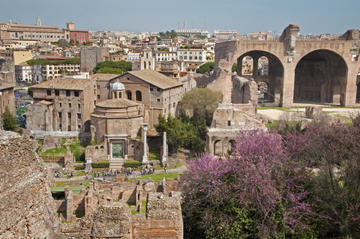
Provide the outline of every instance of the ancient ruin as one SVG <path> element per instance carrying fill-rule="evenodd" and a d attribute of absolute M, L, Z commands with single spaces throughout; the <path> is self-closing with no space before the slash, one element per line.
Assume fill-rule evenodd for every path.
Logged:
<path fill-rule="evenodd" d="M 237 63 L 236 75 L 254 78 L 256 83 L 266 85 L 266 102 L 279 106 L 292 106 L 296 103 L 312 103 L 351 106 L 357 103 L 360 87 L 357 80 L 360 66 L 359 59 L 360 50 L 358 30 L 349 30 L 338 40 L 303 40 L 298 37 L 300 27 L 291 23 L 283 32 L 279 40 L 269 40 L 265 41 L 255 40 L 228 41 L 216 44 L 215 53 L 215 68 L 207 86 L 211 89 L 222 92 L 224 96 L 224 103 L 233 103 L 232 87 L 232 66 Z M 242 69 L 242 62 L 245 57 L 251 57 L 253 61 L 253 71 L 251 75 L 245 75 Z M 258 72 L 258 62 L 261 57 L 267 57 L 269 64 L 268 74 L 264 76 Z"/>
<path fill-rule="evenodd" d="M 48 182 L 48 171 L 44 166 L 42 160 L 34 151 L 37 146 L 36 142 L 29 139 L 23 138 L 16 133 L 4 131 L 0 131 L 0 197 L 1 201 L 0 210 L 0 238 L 8 239 L 19 238 L 56 238 L 56 233 L 59 229 L 59 225 L 60 221 L 56 213 L 56 206 L 51 194 Z"/>

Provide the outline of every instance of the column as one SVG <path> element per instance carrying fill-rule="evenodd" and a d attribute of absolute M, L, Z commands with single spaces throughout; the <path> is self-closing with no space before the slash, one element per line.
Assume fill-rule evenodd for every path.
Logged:
<path fill-rule="evenodd" d="M 253 78 L 256 80 L 258 77 L 258 63 L 259 57 L 257 56 L 253 56 L 253 70 L 252 68 L 253 72 Z"/>
<path fill-rule="evenodd" d="M 163 146 L 162 157 L 162 161 L 161 161 L 163 166 L 167 164 L 167 139 L 166 132 L 164 132 L 163 135 Z"/>
<path fill-rule="evenodd" d="M 148 124 L 146 123 L 144 123 L 142 124 L 143 128 L 143 140 L 144 148 L 143 150 L 144 154 L 143 152 L 142 164 L 146 164 L 148 163 L 148 159 L 147 144 L 147 134 Z"/>

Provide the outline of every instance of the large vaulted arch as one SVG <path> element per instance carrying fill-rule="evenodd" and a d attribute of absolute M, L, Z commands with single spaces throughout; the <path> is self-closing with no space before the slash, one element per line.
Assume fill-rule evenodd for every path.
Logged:
<path fill-rule="evenodd" d="M 284 77 L 284 68 L 282 63 L 278 57 L 271 53 L 266 51 L 257 50 L 253 50 L 243 54 L 237 58 L 237 67 L 236 71 L 238 75 L 246 78 L 255 80 L 258 85 L 259 89 L 259 103 L 274 103 L 279 104 L 281 101 L 282 95 L 282 85 Z M 244 67 L 244 59 L 249 59 L 249 58 L 253 60 L 251 61 L 246 61 L 246 65 Z M 249 67 L 249 62 L 253 65 Z M 249 74 L 249 69 L 251 69 L 251 74 Z M 246 69 L 242 68 L 246 67 Z"/>
<path fill-rule="evenodd" d="M 297 64 L 295 71 L 294 96 L 294 103 L 314 103 L 325 104 L 344 105 L 346 89 L 346 84 L 348 68 L 346 63 L 342 57 L 333 51 L 327 50 L 315 50 L 302 57 Z"/>

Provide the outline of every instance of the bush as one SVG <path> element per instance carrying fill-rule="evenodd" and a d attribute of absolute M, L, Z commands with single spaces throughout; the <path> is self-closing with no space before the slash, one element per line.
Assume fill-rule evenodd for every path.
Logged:
<path fill-rule="evenodd" d="M 134 160 L 126 160 L 124 163 L 123 167 L 126 168 L 137 168 L 141 166 L 142 164 L 141 162 Z"/>
<path fill-rule="evenodd" d="M 121 74 L 125 72 L 130 71 L 132 68 L 132 64 L 131 62 L 123 61 L 116 62 L 110 61 L 103 61 L 105 62 L 101 62 L 97 63 L 93 71 L 95 73 L 106 73 L 117 74 Z"/>
<path fill-rule="evenodd" d="M 109 162 L 93 162 L 95 163 L 91 163 L 92 168 L 109 168 Z"/>
<path fill-rule="evenodd" d="M 75 166 L 75 170 L 84 170 L 85 168 L 85 166 Z"/>
<path fill-rule="evenodd" d="M 204 122 L 207 126 L 211 125 L 213 114 L 221 101 L 223 97 L 221 93 L 213 91 L 207 88 L 200 88 L 195 90 L 185 93 L 180 103 L 181 108 L 183 115 L 190 111 L 190 116 L 201 122 Z"/>
<path fill-rule="evenodd" d="M 17 124 L 15 117 L 11 114 L 8 108 L 9 107 L 6 107 L 4 112 L 2 116 L 3 120 L 3 126 L 4 130 L 6 130 L 15 131 Z"/>
<path fill-rule="evenodd" d="M 203 74 L 207 72 L 211 72 L 214 68 L 215 64 L 214 62 L 208 62 L 204 64 L 199 67 L 196 71 L 198 73 Z"/>
<path fill-rule="evenodd" d="M 284 145 L 281 136 L 275 133 L 266 133 L 259 131 L 241 132 L 234 149 L 233 157 L 229 158 L 219 159 L 205 155 L 189 162 L 188 173 L 184 175 L 182 185 L 184 198 L 183 207 L 185 238 L 277 238 L 289 234 L 301 235 L 310 231 L 306 229 L 306 223 L 311 213 L 311 208 L 305 200 L 307 195 L 304 186 L 306 175 L 305 165 L 292 160 L 284 149 Z"/>

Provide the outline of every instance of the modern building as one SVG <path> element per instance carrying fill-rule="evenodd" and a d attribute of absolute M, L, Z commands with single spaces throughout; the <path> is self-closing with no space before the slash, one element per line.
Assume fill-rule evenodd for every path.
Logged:
<path fill-rule="evenodd" d="M 75 29 L 75 24 L 72 22 L 68 22 L 66 23 L 67 27 L 68 32 L 69 30 L 70 41 L 73 40 L 74 42 L 78 42 L 81 44 L 88 42 L 89 42 L 89 32 L 86 30 L 79 30 Z"/>
<path fill-rule="evenodd" d="M 40 20 L 39 22 L 39 18 L 36 25 L 24 24 L 19 24 L 11 21 L 8 23 L 0 23 L 0 40 L 26 40 L 24 41 L 33 40 L 43 42 L 55 42 L 61 39 L 68 41 L 70 40 L 70 35 L 68 29 L 60 29 L 55 26 L 42 26 Z"/>
<path fill-rule="evenodd" d="M 19 82 L 32 83 L 33 81 L 32 74 L 32 70 L 30 65 L 29 65 L 25 62 L 22 63 L 17 65 L 15 65 L 15 77 L 17 82 Z"/>
<path fill-rule="evenodd" d="M 205 50 L 201 48 L 197 49 L 198 48 L 178 48 L 177 53 L 177 60 L 187 62 L 195 62 L 199 63 L 207 61 L 206 60 L 206 50 Z"/>

